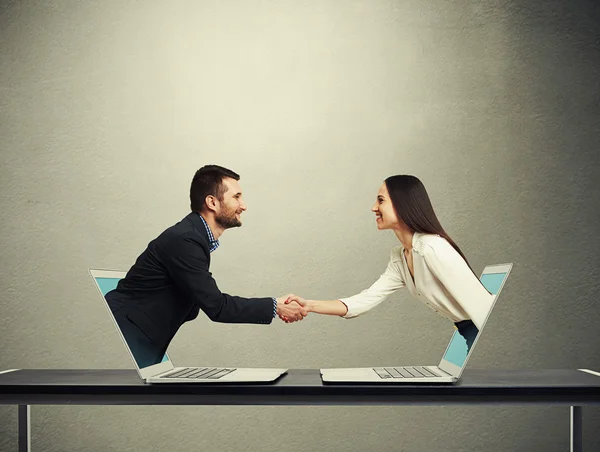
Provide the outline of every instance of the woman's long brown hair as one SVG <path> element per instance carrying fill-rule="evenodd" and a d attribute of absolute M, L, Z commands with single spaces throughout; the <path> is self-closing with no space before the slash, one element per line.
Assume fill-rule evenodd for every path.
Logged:
<path fill-rule="evenodd" d="M 397 216 L 403 222 L 414 232 L 436 234 L 442 237 L 449 242 L 465 261 L 473 273 L 476 275 L 463 252 L 447 233 L 441 225 L 435 213 L 427 192 L 423 184 L 417 177 L 410 175 L 395 175 L 385 179 L 385 183 L 388 190 L 391 201 Z"/>

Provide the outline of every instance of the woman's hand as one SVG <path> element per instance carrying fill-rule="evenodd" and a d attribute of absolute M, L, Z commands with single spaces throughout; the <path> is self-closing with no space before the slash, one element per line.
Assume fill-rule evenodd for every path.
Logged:
<path fill-rule="evenodd" d="M 304 317 L 308 314 L 307 301 L 303 298 L 296 295 L 292 294 L 285 300 L 284 304 L 297 303 L 302 309 L 303 314 L 304 312 Z M 279 315 L 280 319 L 286 323 L 293 323 L 297 321 L 285 316 Z"/>
<path fill-rule="evenodd" d="M 291 323 L 302 320 L 307 314 L 307 313 L 304 307 L 298 303 L 292 304 L 290 306 L 289 300 L 296 296 L 293 294 L 288 294 L 288 295 L 281 297 L 277 299 L 277 310 L 276 312 L 280 319 L 287 323 Z"/>
<path fill-rule="evenodd" d="M 295 295 L 292 294 L 285 302 L 285 304 L 288 304 L 292 302 L 296 302 L 297 303 L 301 306 L 307 308 L 308 303 L 306 302 L 308 301 L 299 296 Z"/>

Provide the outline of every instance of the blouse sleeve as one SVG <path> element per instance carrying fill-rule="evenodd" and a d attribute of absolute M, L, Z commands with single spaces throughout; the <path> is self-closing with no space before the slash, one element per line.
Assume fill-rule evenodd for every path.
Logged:
<path fill-rule="evenodd" d="M 384 273 L 370 287 L 355 295 L 347 298 L 340 299 L 348 308 L 347 314 L 342 317 L 348 319 L 356 317 L 370 310 L 382 302 L 391 294 L 397 290 L 405 286 L 405 282 L 398 268 L 398 261 L 395 249 L 390 252 L 390 261 Z"/>
<path fill-rule="evenodd" d="M 493 296 L 486 290 L 459 253 L 442 237 L 423 246 L 423 256 L 426 264 L 434 276 L 439 280 L 446 290 L 463 309 L 480 331 L 493 303 Z"/>

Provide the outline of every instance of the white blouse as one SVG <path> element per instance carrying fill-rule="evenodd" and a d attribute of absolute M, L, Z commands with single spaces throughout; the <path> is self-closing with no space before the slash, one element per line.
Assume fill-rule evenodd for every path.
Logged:
<path fill-rule="evenodd" d="M 479 330 L 486 318 L 494 298 L 483 286 L 457 251 L 442 237 L 432 234 L 415 233 L 412 239 L 414 283 L 405 258 L 403 246 L 394 247 L 386 270 L 372 286 L 351 297 L 339 299 L 348 307 L 348 312 L 343 317 L 347 319 L 357 317 L 378 305 L 396 290 L 406 286 L 413 296 L 444 317 L 454 322 L 471 319 Z"/>

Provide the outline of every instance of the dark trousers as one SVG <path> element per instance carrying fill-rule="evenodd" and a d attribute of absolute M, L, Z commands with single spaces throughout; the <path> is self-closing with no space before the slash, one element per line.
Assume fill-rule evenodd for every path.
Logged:
<path fill-rule="evenodd" d="M 467 345 L 467 349 L 469 353 L 472 345 L 476 338 L 479 331 L 475 324 L 470 320 L 463 320 L 465 321 L 456 322 L 455 324 L 458 329 L 459 334 L 465 338 Z"/>
<path fill-rule="evenodd" d="M 138 327 L 125 315 L 121 315 L 123 311 L 119 311 L 115 314 L 115 318 L 128 345 L 139 367 L 142 368 L 156 364 L 161 362 L 165 352 L 165 350 L 158 346 Z"/>

